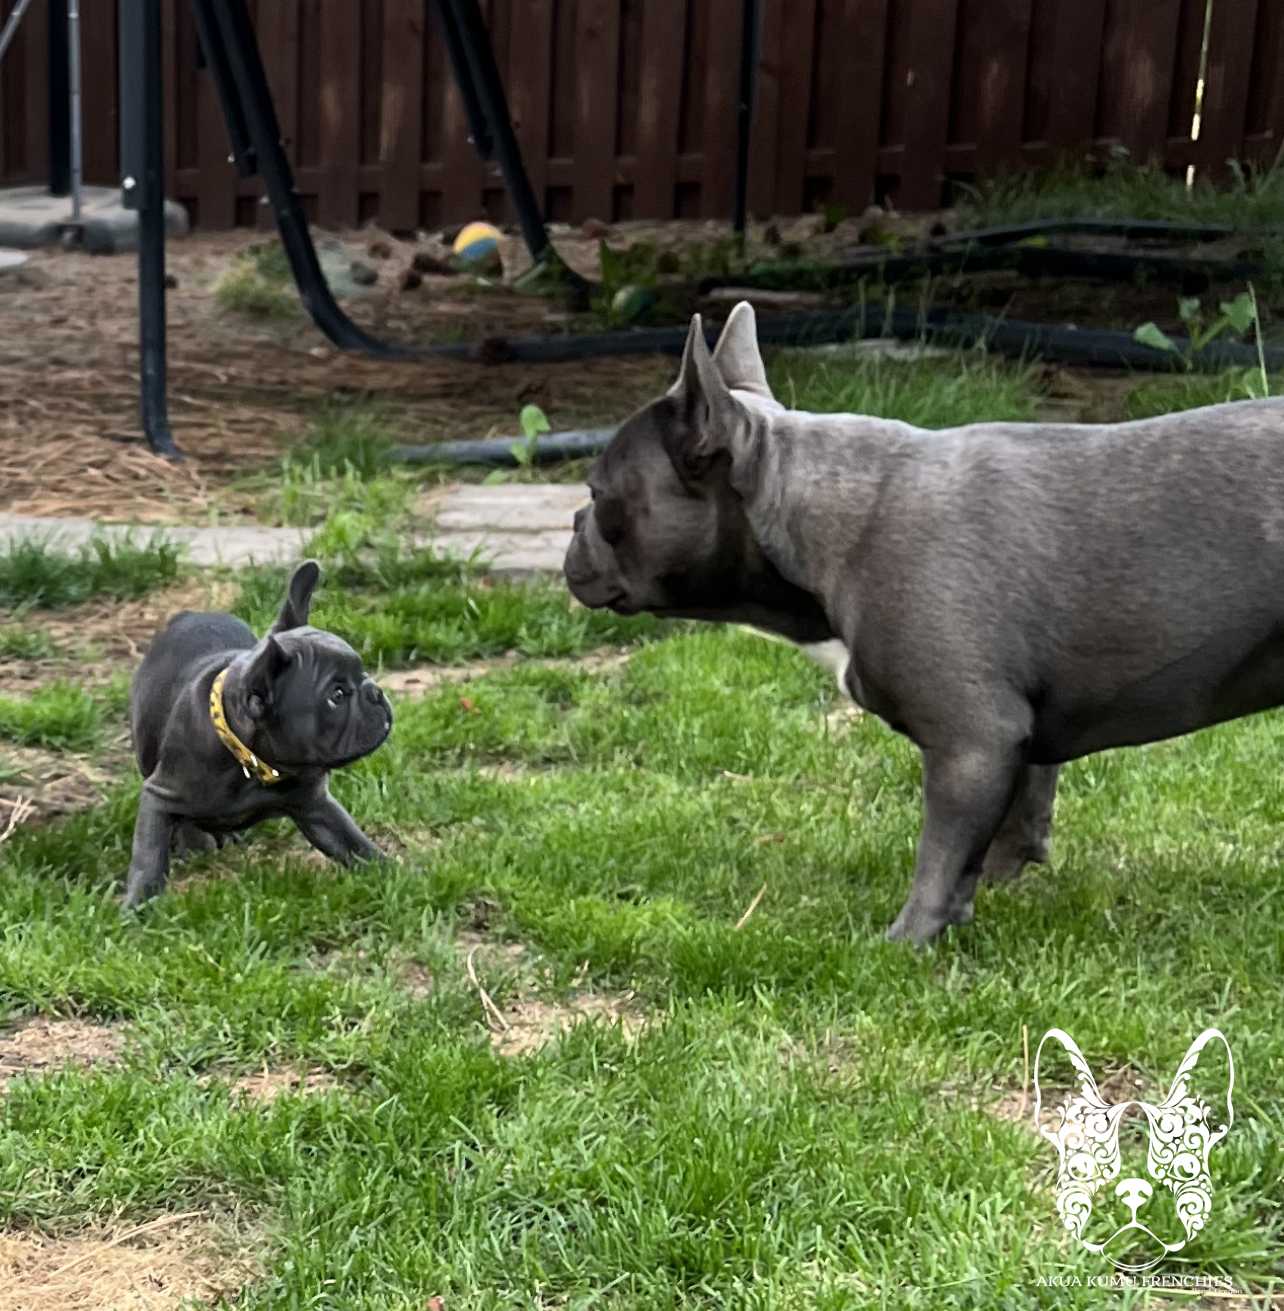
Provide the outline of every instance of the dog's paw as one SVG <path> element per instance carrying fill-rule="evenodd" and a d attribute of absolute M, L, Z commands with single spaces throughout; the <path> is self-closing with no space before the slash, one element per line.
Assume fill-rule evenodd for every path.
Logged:
<path fill-rule="evenodd" d="M 888 941 L 906 941 L 917 947 L 927 946 L 950 923 L 947 915 L 926 910 L 922 907 L 906 905 L 884 935 Z"/>

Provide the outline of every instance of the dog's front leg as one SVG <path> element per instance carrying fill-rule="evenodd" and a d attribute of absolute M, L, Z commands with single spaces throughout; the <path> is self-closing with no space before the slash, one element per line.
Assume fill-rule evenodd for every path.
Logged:
<path fill-rule="evenodd" d="M 309 806 L 293 815 L 296 824 L 310 843 L 330 859 L 349 866 L 359 861 L 379 859 L 383 854 L 360 829 L 340 803 L 326 791 Z"/>
<path fill-rule="evenodd" d="M 934 938 L 947 924 L 971 919 L 971 903 L 984 855 L 1012 800 L 1021 763 L 1017 750 L 997 745 L 985 748 L 973 746 L 963 750 L 925 750 L 923 759 L 924 821 L 917 851 L 914 879 L 909 897 L 887 935 L 890 940 L 909 940 L 919 946 Z"/>
<path fill-rule="evenodd" d="M 176 821 L 166 805 L 145 782 L 141 792 L 133 839 L 132 853 L 123 905 L 125 909 L 134 909 L 164 889 L 169 869 L 171 841 Z"/>

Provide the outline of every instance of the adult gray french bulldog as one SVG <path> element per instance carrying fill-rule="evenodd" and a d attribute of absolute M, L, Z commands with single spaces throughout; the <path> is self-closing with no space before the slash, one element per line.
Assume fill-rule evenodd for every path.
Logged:
<path fill-rule="evenodd" d="M 338 636 L 307 626 L 311 599 L 321 571 L 314 560 L 296 568 L 277 619 L 261 642 L 244 622 L 229 614 L 182 612 L 153 641 L 132 682 L 130 712 L 134 748 L 143 780 L 124 905 L 133 908 L 165 887 L 172 843 L 178 851 L 212 849 L 231 835 L 268 818 L 290 817 L 316 849 L 341 864 L 378 857 L 381 853 L 328 791 L 328 772 L 373 753 L 391 732 L 392 711 L 380 688 L 365 674 L 359 654 Z"/>
<path fill-rule="evenodd" d="M 1284 703 L 1284 401 L 1242 402 L 1115 426 L 987 423 L 935 432 L 876 418 L 789 412 L 772 397 L 760 356 L 752 308 L 736 306 L 711 357 L 698 316 L 693 320 L 678 380 L 668 393 L 626 421 L 590 473 L 593 503 L 578 513 L 564 571 L 573 594 L 587 606 L 753 625 L 832 657 L 844 691 L 917 744 L 923 756 L 924 816 L 911 893 L 887 936 L 923 944 L 949 924 L 970 921 L 979 877 L 1009 878 L 1047 854 L 1058 765 L 1091 752 L 1170 737 Z"/>

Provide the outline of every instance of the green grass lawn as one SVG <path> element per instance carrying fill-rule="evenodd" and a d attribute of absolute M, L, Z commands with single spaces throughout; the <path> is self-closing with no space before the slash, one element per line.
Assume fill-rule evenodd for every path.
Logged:
<path fill-rule="evenodd" d="M 1023 1037 L 1066 1028 L 1099 1073 L 1129 1069 L 1160 1095 L 1191 1039 L 1209 1024 L 1223 1028 L 1236 1054 L 1235 1127 L 1211 1160 L 1216 1202 L 1207 1229 L 1163 1271 L 1218 1276 L 1259 1291 L 1284 1282 L 1284 1034 L 1281 1030 L 1284 715 L 1270 714 L 1153 747 L 1092 757 L 1064 771 L 1051 865 L 978 897 L 977 922 L 919 953 L 881 938 L 907 892 L 920 808 L 917 753 L 873 718 L 844 711 L 830 679 L 789 648 L 743 632 L 586 616 L 554 585 L 514 588 L 394 547 L 347 501 L 318 537 L 327 571 L 314 616 L 357 642 L 370 662 L 462 661 L 512 649 L 534 658 L 629 646 L 629 660 L 606 668 L 537 659 L 399 702 L 390 743 L 334 780 L 335 792 L 395 859 L 352 873 L 321 863 L 289 826 L 263 825 L 246 843 L 178 865 L 172 890 L 132 920 L 116 904 L 129 853 L 138 781 L 125 775 L 106 803 L 54 823 L 21 826 L 0 851 L 0 1020 L 57 1014 L 114 1026 L 126 1041 L 120 1062 L 16 1076 L 0 1092 L 0 1231 L 62 1234 L 196 1210 L 257 1233 L 263 1269 L 234 1306 L 375 1311 L 444 1308 L 1016 1308 L 1102 1305 L 1104 1264 L 1062 1234 L 1053 1206 L 1053 1148 L 997 1109 L 1024 1085 Z M 931 363 L 917 392 L 875 368 L 886 406 L 917 415 L 1025 417 L 1034 403 L 1032 378 L 975 361 L 971 379 Z M 0 735 L 72 750 L 123 721 L 123 684 L 0 700 Z M 155 584 L 151 563 L 98 571 L 89 557 L 65 570 L 25 559 L 10 605 Z M 783 356 L 773 377 L 816 409 L 857 405 L 866 376 Z M 474 946 L 477 981 L 515 1031 L 519 1018 L 613 1008 L 628 1024 L 586 1020 L 541 1045 L 494 1033 L 467 961 Z M 265 1105 L 234 1095 L 232 1081 L 268 1067 L 329 1076 Z M 278 605 L 282 574 L 245 573 L 235 607 L 260 628 Z M 9 658 L 46 655 L 37 608 L 3 630 Z M 1167 1293 L 1116 1293 L 1121 1306 L 1192 1305 Z"/>
<path fill-rule="evenodd" d="M 880 940 L 906 889 L 919 809 L 915 753 L 869 717 L 831 726 L 828 681 L 789 649 L 734 631 L 696 631 L 656 640 L 611 673 L 527 667 L 401 703 L 391 745 L 335 780 L 337 793 L 375 834 L 402 847 L 403 859 L 354 874 L 317 866 L 299 837 L 263 829 L 243 847 L 183 867 L 187 886 L 125 923 L 112 896 L 127 862 L 135 785 L 98 810 L 10 839 L 0 920 L 0 994 L 8 1011 L 84 1014 L 127 1026 L 124 1066 L 14 1081 L 0 1119 L 0 1219 L 10 1226 L 79 1224 L 96 1215 L 242 1206 L 270 1218 L 269 1275 L 238 1306 L 403 1307 L 435 1294 L 471 1306 L 1057 1306 L 1068 1294 L 1036 1284 L 1040 1275 L 1101 1270 L 1059 1236 L 1050 1196 L 1051 1148 L 984 1106 L 1022 1083 L 1022 1030 L 1069 1029 L 1099 1070 L 1129 1065 L 1165 1083 L 1189 1040 L 1209 1023 L 1225 1028 L 1240 1064 L 1236 1128 L 1214 1159 L 1215 1219 L 1177 1268 L 1258 1281 L 1279 1275 L 1284 1053 L 1278 1020 L 1284 937 L 1275 914 L 1284 809 L 1268 763 L 1284 752 L 1284 717 L 1270 716 L 1148 749 L 1096 757 L 1066 771 L 1053 868 L 980 898 L 978 922 L 921 955 Z M 594 1023 L 519 1058 L 492 1052 L 479 1000 L 451 943 L 483 906 L 492 938 L 522 944 L 526 965 L 493 969 L 484 982 L 500 1007 L 520 988 L 553 1003 L 585 990 L 629 991 L 646 1027 L 633 1037 Z M 338 1086 L 254 1114 L 202 1075 L 246 1073 L 267 1065 L 330 1070 Z M 432 977 L 427 996 L 405 991 L 393 963 L 411 961 Z M 743 930 L 733 926 L 764 884 L 767 892 Z"/>

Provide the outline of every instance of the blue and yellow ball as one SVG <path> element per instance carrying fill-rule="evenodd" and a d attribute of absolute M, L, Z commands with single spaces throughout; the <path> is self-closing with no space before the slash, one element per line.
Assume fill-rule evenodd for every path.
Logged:
<path fill-rule="evenodd" d="M 499 259 L 498 247 L 502 235 L 497 228 L 487 222 L 477 221 L 465 225 L 457 235 L 453 244 L 453 255 L 460 265 L 475 270 L 498 263 Z"/>

